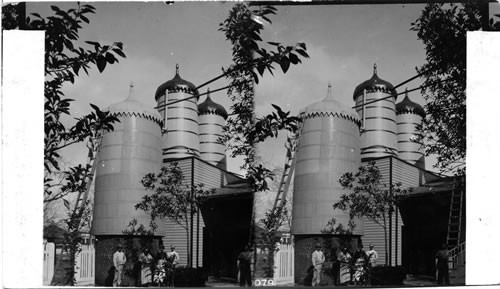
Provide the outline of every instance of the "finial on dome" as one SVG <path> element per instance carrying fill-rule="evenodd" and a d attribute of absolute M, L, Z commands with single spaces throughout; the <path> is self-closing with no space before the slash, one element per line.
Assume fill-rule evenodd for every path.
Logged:
<path fill-rule="evenodd" d="M 134 85 L 133 81 L 131 81 L 129 87 L 130 87 L 129 90 L 129 95 L 127 99 L 133 99 L 135 96 L 134 89 Z"/>
<path fill-rule="evenodd" d="M 178 76 L 179 72 L 179 64 L 176 64 L 176 73 Z"/>
<path fill-rule="evenodd" d="M 377 64 L 375 63 L 373 67 L 374 70 L 374 74 L 377 74 Z"/>
<path fill-rule="evenodd" d="M 325 99 L 325 100 L 328 99 L 332 99 L 333 97 L 332 88 L 332 84 L 330 80 L 328 83 L 327 95 Z"/>
<path fill-rule="evenodd" d="M 405 87 L 405 96 L 408 97 L 408 89 L 409 88 Z"/>

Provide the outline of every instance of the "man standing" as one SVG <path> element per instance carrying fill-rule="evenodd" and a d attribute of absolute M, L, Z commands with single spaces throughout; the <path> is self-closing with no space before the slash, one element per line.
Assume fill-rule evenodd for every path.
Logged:
<path fill-rule="evenodd" d="M 171 262 L 173 267 L 175 268 L 175 267 L 179 262 L 180 258 L 178 253 L 175 250 L 175 246 L 173 245 L 171 245 L 171 252 L 169 252 L 167 253 L 167 257 Z"/>
<path fill-rule="evenodd" d="M 121 286 L 123 275 L 123 269 L 127 259 L 125 254 L 123 251 L 123 247 L 120 243 L 117 247 L 117 251 L 113 254 L 113 262 L 115 269 L 115 273 L 113 283 L 113 287 L 116 287 Z"/>
<path fill-rule="evenodd" d="M 321 274 L 322 266 L 325 261 L 325 257 L 323 252 L 321 250 L 321 246 L 322 245 L 318 244 L 316 246 L 316 250 L 313 252 L 312 257 L 312 264 L 314 267 L 314 271 L 313 275 L 312 286 L 318 286 L 320 283 Z"/>
<path fill-rule="evenodd" d="M 368 257 L 369 261 L 368 265 L 370 266 L 368 267 L 372 267 L 376 266 L 376 262 L 378 258 L 378 253 L 374 250 L 374 246 L 371 244 L 369 245 L 369 249 L 366 253 L 366 254 Z"/>
<path fill-rule="evenodd" d="M 243 251 L 239 254 L 237 260 L 237 264 L 239 271 L 239 281 L 240 287 L 244 287 L 246 285 L 250 287 L 252 286 L 251 275 L 251 269 L 252 253 L 249 248 L 249 246 L 245 246 Z"/>
<path fill-rule="evenodd" d="M 449 285 L 450 284 L 449 277 L 449 270 L 448 265 L 449 253 L 447 249 L 447 245 L 446 244 L 442 244 L 441 249 L 437 252 L 435 257 L 436 259 L 436 267 L 437 271 L 438 285 L 442 285 L 444 280 L 445 285 Z"/>

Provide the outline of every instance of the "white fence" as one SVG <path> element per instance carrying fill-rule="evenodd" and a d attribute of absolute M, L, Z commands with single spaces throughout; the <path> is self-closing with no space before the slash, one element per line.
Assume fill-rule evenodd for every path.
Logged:
<path fill-rule="evenodd" d="M 81 245 L 82 249 L 76 258 L 75 274 L 76 284 L 79 285 L 95 285 L 95 250 L 94 245 L 90 245 Z"/>
<path fill-rule="evenodd" d="M 281 242 L 279 246 L 279 250 L 275 253 L 274 260 L 275 267 L 274 274 L 274 284 L 279 285 L 294 285 L 294 248 L 293 243 L 285 243 Z"/>
<path fill-rule="evenodd" d="M 50 285 L 52 281 L 53 275 L 54 277 L 55 257 L 55 244 L 53 243 L 46 243 L 45 241 L 44 245 L 43 262 L 43 285 L 46 286 Z"/>

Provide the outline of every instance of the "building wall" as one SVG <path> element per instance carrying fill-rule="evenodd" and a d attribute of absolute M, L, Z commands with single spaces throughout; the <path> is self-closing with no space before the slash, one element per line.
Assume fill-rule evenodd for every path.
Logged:
<path fill-rule="evenodd" d="M 219 188 L 229 183 L 238 180 L 238 177 L 224 171 L 196 158 L 183 158 L 185 159 L 174 160 L 169 162 L 177 162 L 177 166 L 182 170 L 185 184 L 190 185 L 203 184 L 206 190 L 215 188 Z M 166 249 L 169 250 L 171 245 L 176 245 L 176 250 L 180 256 L 180 265 L 187 265 L 187 257 L 188 247 L 186 229 L 172 220 L 163 220 L 159 226 L 160 230 L 160 234 L 164 236 L 163 241 Z M 197 266 L 201 267 L 203 263 L 203 245 L 204 241 L 203 232 L 205 225 L 202 215 L 195 214 L 193 220 L 193 266 Z M 168 166 L 168 163 L 163 164 Z M 190 223 L 187 225 L 190 227 Z"/>
<path fill-rule="evenodd" d="M 428 182 L 440 178 L 436 175 L 425 171 L 400 159 L 393 157 L 386 157 L 382 158 L 373 159 L 379 169 L 382 176 L 382 183 L 389 188 L 390 182 L 395 183 L 401 183 L 402 187 L 406 189 L 420 186 Z M 368 244 L 373 244 L 379 255 L 379 264 L 385 264 L 385 246 L 384 231 L 382 227 L 374 222 L 365 217 L 364 235 L 362 239 L 365 250 L 368 249 Z M 392 236 L 391 265 L 402 265 L 402 253 L 403 251 L 402 234 L 404 223 L 399 212 L 393 215 L 392 226 Z"/>
<path fill-rule="evenodd" d="M 362 239 L 363 248 L 365 251 L 369 249 L 370 244 L 374 245 L 374 248 L 377 252 L 379 257 L 377 263 L 379 265 L 384 265 L 386 259 L 385 244 L 385 240 L 383 228 L 379 225 L 373 221 L 365 217 L 364 219 L 365 229 Z M 402 232 L 403 222 L 399 213 L 393 215 L 392 236 L 391 264 L 394 266 L 402 264 Z M 389 234 L 389 231 L 386 233 Z"/>

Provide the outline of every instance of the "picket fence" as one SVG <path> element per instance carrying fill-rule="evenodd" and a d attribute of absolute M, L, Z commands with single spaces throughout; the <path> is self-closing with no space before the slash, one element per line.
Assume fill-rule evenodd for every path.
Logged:
<path fill-rule="evenodd" d="M 279 250 L 275 253 L 274 260 L 275 267 L 274 274 L 274 285 L 294 285 L 294 246 L 292 241 L 286 240 L 282 240 L 279 245 Z"/>
<path fill-rule="evenodd" d="M 82 251 L 78 255 L 76 260 L 75 271 L 76 286 L 94 285 L 95 281 L 95 249 L 93 244 L 88 245 L 81 245 Z M 55 243 L 48 242 L 44 244 L 43 273 L 43 280 L 42 284 L 45 286 L 51 285 L 54 276 L 55 270 L 55 264 L 56 252 Z M 62 254 L 61 250 L 58 250 L 57 254 Z"/>
<path fill-rule="evenodd" d="M 89 244 L 87 245 L 81 245 L 82 250 L 81 251 L 76 258 L 75 275 L 76 285 L 94 285 L 95 281 L 95 249 L 93 244 Z"/>
<path fill-rule="evenodd" d="M 55 245 L 54 243 L 44 242 L 43 263 L 43 285 L 46 286 L 50 285 L 52 281 L 53 275 L 54 277 L 55 257 Z"/>

